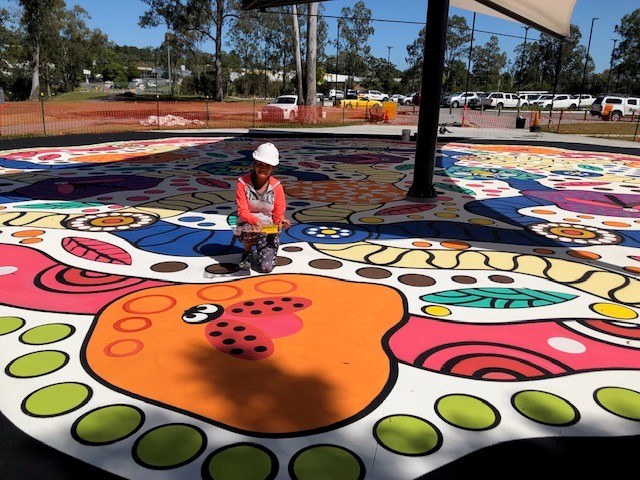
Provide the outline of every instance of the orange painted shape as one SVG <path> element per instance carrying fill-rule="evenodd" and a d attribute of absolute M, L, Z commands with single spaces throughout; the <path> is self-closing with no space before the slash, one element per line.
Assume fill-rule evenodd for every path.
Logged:
<path fill-rule="evenodd" d="M 377 406 L 395 379 L 392 361 L 383 348 L 385 334 L 403 319 L 405 313 L 401 295 L 394 289 L 380 285 L 350 282 L 309 275 L 269 275 L 237 280 L 204 287 L 200 284 L 159 287 L 137 292 L 116 300 L 98 316 L 85 350 L 87 364 L 97 377 L 117 388 L 160 404 L 183 411 L 238 431 L 288 436 L 325 428 L 369 411 Z M 300 330 L 288 336 L 273 339 L 273 353 L 266 358 L 252 361 L 234 357 L 213 347 L 205 334 L 207 323 L 193 324 L 181 320 L 185 310 L 207 303 L 215 303 L 223 308 L 271 296 L 276 292 L 284 298 L 292 297 L 308 299 L 312 304 L 296 312 L 303 325 Z M 151 327 L 138 330 L 123 328 L 123 319 L 131 319 L 131 310 L 144 311 Z M 204 301 L 202 296 L 222 299 L 218 301 Z M 252 324 L 260 329 L 260 315 Z M 224 313 L 214 322 L 225 322 Z M 264 316 L 273 319 L 277 312 Z"/>

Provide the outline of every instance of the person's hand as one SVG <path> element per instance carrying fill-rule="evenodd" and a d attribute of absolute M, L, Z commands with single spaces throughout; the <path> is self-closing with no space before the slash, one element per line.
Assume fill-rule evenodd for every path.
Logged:
<path fill-rule="evenodd" d="M 291 222 L 286 218 L 284 218 L 281 223 L 281 226 L 284 228 L 289 228 L 291 226 Z"/>

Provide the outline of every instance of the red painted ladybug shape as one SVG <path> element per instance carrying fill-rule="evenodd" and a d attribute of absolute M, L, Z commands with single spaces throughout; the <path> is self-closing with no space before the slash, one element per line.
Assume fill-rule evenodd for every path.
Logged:
<path fill-rule="evenodd" d="M 271 297 L 242 301 L 227 307 L 217 304 L 203 304 L 192 307 L 185 311 L 182 317 L 183 321 L 190 324 L 200 324 L 210 322 L 205 328 L 205 335 L 210 344 L 219 351 L 228 355 L 246 360 L 261 360 L 267 358 L 273 354 L 275 349 L 273 339 L 294 334 L 302 328 L 303 323 L 296 313 L 310 306 L 311 300 L 301 297 L 284 296 L 286 297 Z"/>

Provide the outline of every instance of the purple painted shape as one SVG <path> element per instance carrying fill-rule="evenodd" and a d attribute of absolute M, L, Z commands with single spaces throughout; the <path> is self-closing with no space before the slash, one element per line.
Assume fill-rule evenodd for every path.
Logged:
<path fill-rule="evenodd" d="M 334 155 L 318 156 L 315 160 L 322 161 L 328 161 L 355 164 L 365 164 L 388 163 L 403 163 L 407 158 L 386 154 L 359 154 L 357 155 Z"/>
<path fill-rule="evenodd" d="M 79 177 L 62 179 L 58 178 L 53 178 L 34 183 L 34 184 L 16 189 L 14 192 L 32 199 L 46 200 L 77 200 L 120 191 L 124 191 L 153 188 L 160 184 L 163 179 L 134 175 L 113 175 L 109 176 Z"/>
<path fill-rule="evenodd" d="M 539 199 L 549 203 L 552 203 L 565 210 L 578 213 L 620 217 L 637 217 L 640 211 L 640 195 L 608 192 L 598 192 L 577 190 L 551 191 L 523 191 L 522 193 L 528 197 Z"/>

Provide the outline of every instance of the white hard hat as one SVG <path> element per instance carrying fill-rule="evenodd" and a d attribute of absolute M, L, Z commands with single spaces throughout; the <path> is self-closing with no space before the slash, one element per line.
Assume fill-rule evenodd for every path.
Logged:
<path fill-rule="evenodd" d="M 253 158 L 258 161 L 265 163 L 272 166 L 277 166 L 279 163 L 279 152 L 275 145 L 269 142 L 259 145 L 253 153 Z"/>

